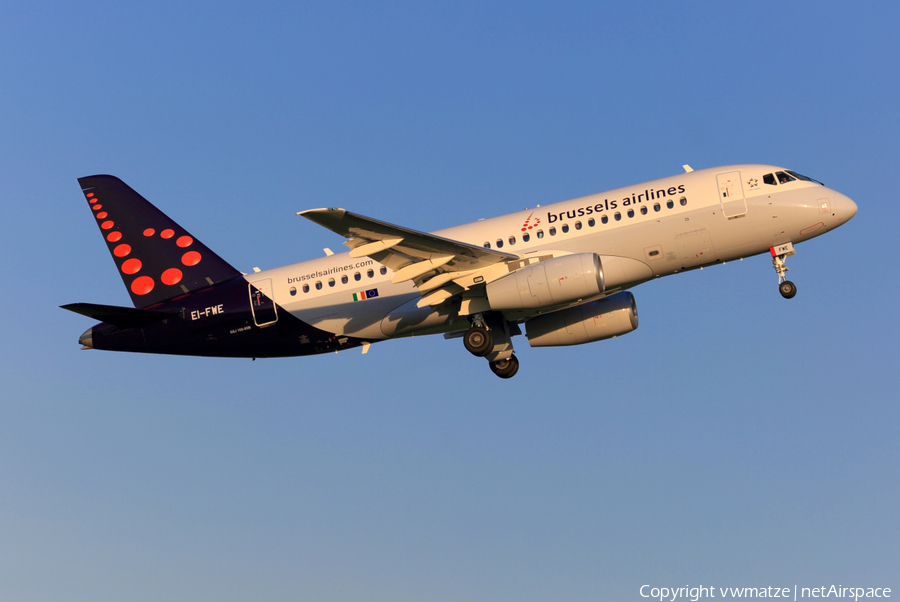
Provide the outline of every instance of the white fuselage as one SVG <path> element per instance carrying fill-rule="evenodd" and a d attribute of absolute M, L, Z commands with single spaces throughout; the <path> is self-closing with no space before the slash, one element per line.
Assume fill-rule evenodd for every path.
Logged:
<path fill-rule="evenodd" d="M 550 253 L 557 255 L 590 252 L 600 255 L 605 270 L 621 284 L 606 293 L 628 288 L 652 278 L 763 253 L 780 244 L 790 242 L 796 244 L 829 231 L 851 218 L 857 212 L 854 202 L 842 194 L 812 181 L 796 180 L 785 183 L 766 183 L 772 174 L 787 171 L 779 167 L 763 165 L 735 165 L 692 172 L 440 230 L 432 234 L 523 256 Z M 469 321 L 454 310 L 414 306 L 421 296 L 411 280 L 393 285 L 390 270 L 367 258 L 352 259 L 346 252 L 247 275 L 247 281 L 269 286 L 276 303 L 304 322 L 333 334 L 375 341 L 401 336 L 467 329 Z M 526 319 L 526 313 L 506 316 L 512 320 Z M 366 295 L 366 291 L 377 291 L 377 296 Z"/>

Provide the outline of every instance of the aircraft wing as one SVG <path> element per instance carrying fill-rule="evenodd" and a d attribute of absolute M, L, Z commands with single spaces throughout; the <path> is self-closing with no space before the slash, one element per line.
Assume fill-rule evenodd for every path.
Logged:
<path fill-rule="evenodd" d="M 298 214 L 348 239 L 344 244 L 350 248 L 350 257 L 369 257 L 394 271 L 391 281 L 397 283 L 412 280 L 429 302 L 424 305 L 433 305 L 444 301 L 464 289 L 453 284 L 454 279 L 492 265 L 518 259 L 517 255 L 502 252 L 402 227 L 337 208 L 325 208 L 303 211 Z"/>

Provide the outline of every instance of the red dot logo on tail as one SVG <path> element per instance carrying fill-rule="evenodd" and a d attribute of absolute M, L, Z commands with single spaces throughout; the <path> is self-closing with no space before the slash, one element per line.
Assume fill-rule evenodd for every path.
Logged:
<path fill-rule="evenodd" d="M 181 281 L 183 275 L 181 270 L 177 268 L 170 268 L 165 270 L 161 276 L 161 280 L 164 284 L 168 285 L 172 285 L 176 284 Z"/>
<path fill-rule="evenodd" d="M 132 292 L 136 295 L 145 295 L 152 291 L 155 285 L 155 281 L 149 276 L 141 276 L 132 281 L 131 288 Z"/>
<path fill-rule="evenodd" d="M 142 263 L 139 259 L 135 258 L 131 258 L 122 263 L 121 269 L 123 273 L 130 275 L 137 273 L 142 267 Z"/>
<path fill-rule="evenodd" d="M 196 265 L 200 262 L 201 258 L 200 252 L 192 251 L 187 251 L 182 257 L 182 263 L 186 266 L 192 266 Z"/>

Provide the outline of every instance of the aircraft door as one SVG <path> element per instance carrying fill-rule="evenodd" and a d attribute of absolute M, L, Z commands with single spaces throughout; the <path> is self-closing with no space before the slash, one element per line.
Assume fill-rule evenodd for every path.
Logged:
<path fill-rule="evenodd" d="M 253 282 L 249 284 L 250 303 L 255 324 L 260 327 L 274 324 L 277 320 L 277 311 L 274 301 L 274 297 L 271 279 L 264 279 Z"/>
<path fill-rule="evenodd" d="M 716 175 L 720 201 L 722 207 L 723 215 L 728 218 L 743 215 L 747 213 L 747 207 L 742 186 L 741 175 L 739 171 L 734 171 Z"/>

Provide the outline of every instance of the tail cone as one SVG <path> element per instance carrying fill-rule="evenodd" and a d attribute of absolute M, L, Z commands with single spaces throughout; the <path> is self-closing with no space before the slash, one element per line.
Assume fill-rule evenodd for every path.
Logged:
<path fill-rule="evenodd" d="M 92 333 L 93 327 L 88 329 L 79 337 L 78 342 L 82 345 L 82 349 L 93 349 Z"/>

